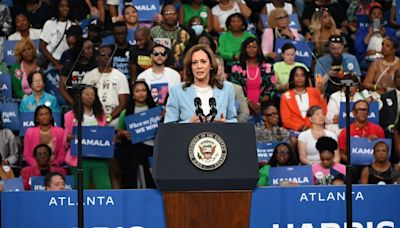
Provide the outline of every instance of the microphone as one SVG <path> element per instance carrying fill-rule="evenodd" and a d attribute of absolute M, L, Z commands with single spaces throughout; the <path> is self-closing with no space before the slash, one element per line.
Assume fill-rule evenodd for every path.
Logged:
<path fill-rule="evenodd" d="M 202 118 L 204 115 L 202 108 L 201 109 L 202 104 L 201 99 L 198 97 L 197 96 L 194 100 L 194 104 L 196 108 L 195 112 L 198 117 L 199 117 L 201 123 L 202 121 L 203 123 L 203 118 Z"/>
<path fill-rule="evenodd" d="M 214 120 L 216 116 L 218 111 L 217 112 L 216 105 L 216 101 L 214 97 L 212 97 L 209 99 L 210 111 L 209 115 L 211 115 L 211 118 L 209 122 L 213 122 L 213 120 Z"/>

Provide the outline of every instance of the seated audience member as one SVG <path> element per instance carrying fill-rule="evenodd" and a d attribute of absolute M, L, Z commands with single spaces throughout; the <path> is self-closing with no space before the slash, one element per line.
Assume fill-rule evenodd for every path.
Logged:
<path fill-rule="evenodd" d="M 364 100 L 360 100 L 355 102 L 353 106 L 353 110 L 352 110 L 354 118 L 354 122 L 350 126 L 350 133 L 351 137 L 362 137 L 367 138 L 370 140 L 375 140 L 379 138 L 384 138 L 384 131 L 380 126 L 375 124 L 368 121 L 369 107 L 369 103 Z M 344 163 L 347 161 L 346 146 L 346 128 L 343 128 L 338 138 L 340 153 L 341 151 L 341 159 Z"/>
<path fill-rule="evenodd" d="M 102 39 L 104 27 L 104 23 L 100 20 L 97 18 L 93 18 L 89 20 L 89 24 L 87 27 L 87 39 L 91 40 L 95 46 L 96 47 L 100 47 L 102 43 Z"/>
<path fill-rule="evenodd" d="M 357 76 L 361 76 L 361 73 L 356 57 L 350 54 L 344 52 L 344 40 L 342 36 L 336 35 L 332 35 L 329 39 L 328 49 L 329 47 L 329 52 L 330 53 L 318 58 L 314 74 L 316 78 L 317 86 L 319 87 L 323 85 L 325 89 L 325 95 L 328 97 L 333 93 L 337 91 L 341 88 L 338 84 L 343 78 L 345 73 L 353 72 Z M 318 78 L 321 77 L 321 80 Z"/>
<path fill-rule="evenodd" d="M 397 121 L 397 122 L 394 128 L 393 129 L 393 142 L 394 150 L 391 151 L 394 151 L 396 160 L 398 163 L 400 160 L 400 121 Z M 399 168 L 399 172 L 400 170 L 400 164 L 398 164 Z M 400 115 L 399 113 L 398 115 Z"/>
<path fill-rule="evenodd" d="M 308 28 L 311 23 L 311 19 L 314 12 L 318 10 L 326 10 L 330 12 L 332 12 L 332 16 L 337 26 L 340 27 L 346 23 L 347 18 L 346 11 L 348 4 L 346 1 L 326 0 L 318 0 L 316 1 L 309 1 L 305 6 L 301 21 L 302 21 L 303 27 Z"/>
<path fill-rule="evenodd" d="M 28 82 L 28 76 L 31 72 L 40 70 L 40 68 L 36 63 L 36 49 L 33 43 L 30 39 L 22 39 L 16 44 L 15 49 L 15 57 L 16 63 L 11 66 L 10 73 L 12 80 L 12 89 L 13 93 L 16 98 L 21 99 L 26 95 L 29 95 L 33 92 Z"/>
<path fill-rule="evenodd" d="M 273 0 L 269 3 L 266 3 L 264 7 L 261 9 L 261 13 L 267 15 L 265 16 L 269 16 L 270 13 L 277 8 L 281 8 L 285 10 L 289 15 L 296 13 L 296 9 L 292 3 L 286 2 L 283 0 Z"/>
<path fill-rule="evenodd" d="M 61 190 L 65 190 L 65 179 L 64 175 L 58 172 L 49 172 L 45 177 L 44 179 L 45 189 L 49 191 Z"/>
<path fill-rule="evenodd" d="M 25 190 L 29 190 L 31 189 L 30 182 L 30 178 L 36 176 L 45 176 L 50 172 L 58 172 L 64 175 L 66 174 L 66 172 L 63 168 L 55 166 L 53 166 L 51 162 L 52 150 L 47 144 L 38 144 L 40 145 L 36 145 L 33 151 L 33 154 L 35 158 L 35 165 L 28 166 L 23 168 L 21 171 L 21 176 L 23 180 Z"/>
<path fill-rule="evenodd" d="M 1 17 L 0 30 L 0 63 L 3 62 L 4 58 L 4 44 L 7 39 L 7 36 L 11 33 L 12 27 L 12 19 L 9 7 L 6 5 L 0 2 L 0 13 Z"/>
<path fill-rule="evenodd" d="M 336 155 L 338 147 L 336 140 L 330 137 L 322 136 L 317 141 L 315 146 L 319 153 L 320 162 L 312 164 L 312 171 L 315 185 L 334 185 L 336 181 L 334 180 L 340 175 L 346 175 L 346 169 L 345 165 L 341 164 L 335 160 Z"/>
<path fill-rule="evenodd" d="M 308 110 L 311 106 L 320 106 L 325 114 L 326 112 L 326 101 L 324 96 L 320 93 L 318 89 L 311 87 L 309 78 L 309 74 L 306 69 L 300 66 L 297 66 L 292 69 L 290 73 L 289 80 L 289 90 L 283 94 L 282 93 L 280 104 L 281 119 L 283 123 L 283 127 L 287 129 L 300 132 L 306 130 L 311 127 L 311 123 L 309 119 L 306 114 Z"/>
<path fill-rule="evenodd" d="M 235 93 L 235 104 L 237 112 L 237 118 L 238 122 L 244 122 L 242 123 L 248 122 L 249 115 L 250 113 L 247 101 L 247 99 L 241 86 L 237 84 L 233 83 L 232 83 Z M 228 75 L 225 71 L 224 63 L 223 59 L 219 56 L 214 56 L 216 57 L 216 61 L 218 65 L 218 71 L 216 75 L 216 78 L 221 81 L 227 82 Z"/>
<path fill-rule="evenodd" d="M 298 165 L 298 159 L 294 151 L 290 145 L 286 143 L 279 143 L 274 149 L 273 154 L 268 163 L 259 169 L 259 179 L 257 185 L 260 186 L 267 186 L 269 183 L 269 171 L 271 167 L 288 166 L 294 166 Z"/>
<path fill-rule="evenodd" d="M 202 18 L 198 16 L 194 16 L 190 19 L 189 23 L 189 27 L 195 32 L 196 37 L 197 37 L 204 32 L 212 31 L 212 29 L 210 30 L 206 30 L 203 22 Z"/>
<path fill-rule="evenodd" d="M 105 0 L 84 0 L 86 1 L 78 0 L 69 0 L 71 8 L 70 13 L 70 17 L 72 21 L 82 21 L 83 19 L 96 17 L 97 18 L 103 22 L 105 21 Z"/>
<path fill-rule="evenodd" d="M 248 101 L 248 105 L 250 109 L 250 113 L 255 116 L 259 114 L 261 109 L 261 103 L 273 102 L 276 98 L 275 85 L 275 78 L 271 64 L 267 63 L 262 55 L 260 45 L 256 38 L 250 37 L 243 42 L 241 47 L 239 61 L 234 63 L 231 69 L 230 80 L 234 83 L 241 85 Z"/>
<path fill-rule="evenodd" d="M 76 58 L 73 58 L 73 53 L 72 55 L 73 50 L 77 43 L 81 43 L 83 38 L 82 37 L 82 32 L 83 34 L 82 28 L 78 25 L 72 25 L 71 27 L 67 29 L 66 34 L 66 40 L 68 47 L 68 49 L 63 52 L 59 61 L 64 66 L 67 62 L 72 61 L 74 62 Z"/>
<path fill-rule="evenodd" d="M 396 56 L 396 52 L 398 45 L 397 41 L 389 37 L 385 37 L 382 42 L 382 52 L 383 58 L 374 61 L 369 67 L 365 78 L 362 85 L 366 89 L 376 92 L 374 99 L 380 99 L 379 95 L 381 95 L 396 88 L 393 78 L 396 70 L 400 69 L 400 64 L 399 57 Z"/>
<path fill-rule="evenodd" d="M 319 138 L 326 136 L 332 138 L 337 141 L 337 137 L 334 133 L 329 131 L 324 128 L 325 120 L 325 116 L 323 111 L 320 106 L 311 106 L 307 112 L 307 116 L 311 123 L 311 128 L 300 133 L 298 137 L 298 149 L 300 161 L 302 164 L 309 165 L 313 164 L 320 161 L 320 157 L 318 152 L 318 148 L 316 148 L 316 144 Z M 339 151 L 335 148 L 334 155 L 334 162 L 340 162 L 340 156 Z"/>
<path fill-rule="evenodd" d="M 209 33 L 205 32 L 204 32 L 197 36 L 197 44 L 203 44 L 209 47 L 215 52 L 217 49 L 217 42 Z"/>
<path fill-rule="evenodd" d="M 393 82 L 395 86 L 395 89 L 388 92 L 384 93 L 381 97 L 382 106 L 379 112 L 379 117 L 380 126 L 384 129 L 388 137 L 393 131 L 396 123 L 399 123 L 400 105 L 399 106 L 400 96 L 400 69 L 397 69 L 394 74 Z"/>
<path fill-rule="evenodd" d="M 64 115 L 64 121 L 65 129 L 63 137 L 63 147 L 67 149 L 67 152 L 65 158 L 65 163 L 69 165 L 69 169 L 75 178 L 75 183 L 77 183 L 78 179 L 77 171 L 78 157 L 71 155 L 71 142 L 75 137 L 72 136 L 73 127 L 77 125 L 78 118 L 81 118 L 82 126 L 107 126 L 106 117 L 96 91 L 93 87 L 88 87 L 81 91 L 81 96 L 83 108 L 83 113 L 81 117 L 78 116 L 78 106 L 76 98 L 72 106 L 72 110 L 68 112 Z M 111 189 L 110 172 L 109 163 L 108 159 L 84 157 L 82 163 L 85 172 L 83 180 L 83 188 L 86 189 L 93 185 L 96 189 Z"/>
<path fill-rule="evenodd" d="M 32 27 L 33 28 L 38 29 L 42 29 L 46 21 L 54 16 L 54 13 L 51 8 L 48 2 L 44 0 L 27 0 L 25 1 L 16 1 L 15 8 L 15 12 L 17 12 L 17 16 L 20 12 L 21 13 L 25 14 L 31 23 Z"/>
<path fill-rule="evenodd" d="M 130 115 L 137 114 L 155 107 L 156 105 L 151 94 L 149 87 L 145 81 L 141 80 L 136 80 L 132 86 L 132 93 L 128 102 L 127 109 L 123 110 L 120 116 L 117 133 L 117 137 L 121 140 L 122 162 L 122 168 L 126 173 L 122 179 L 122 186 L 125 188 L 137 188 L 138 173 L 139 165 L 143 166 L 143 168 L 145 183 L 141 183 L 147 188 L 156 188 L 155 184 L 151 175 L 149 162 L 148 160 L 153 154 L 154 140 L 147 140 L 143 142 L 132 144 L 131 139 L 132 136 L 125 126 L 125 117 Z"/>
<path fill-rule="evenodd" d="M 395 171 L 394 166 L 390 163 L 389 158 L 389 146 L 384 142 L 377 142 L 374 146 L 374 153 L 373 151 L 374 160 L 371 164 L 363 168 L 362 171 L 360 181 L 361 184 L 392 184 L 392 175 Z"/>
<path fill-rule="evenodd" d="M 320 10 L 316 11 L 312 14 L 311 21 L 311 26 L 309 29 L 309 33 L 310 37 L 314 44 L 315 48 L 316 57 L 320 57 L 328 53 L 329 49 L 328 50 L 329 37 L 333 35 L 341 35 L 341 30 L 337 29 L 336 24 L 329 11 L 325 8 L 321 8 Z"/>
<path fill-rule="evenodd" d="M 248 25 L 246 20 L 243 15 L 239 13 L 231 14 L 227 19 L 226 24 L 226 28 L 227 28 L 226 32 L 222 32 L 218 40 L 219 43 L 218 52 L 227 64 L 230 64 L 232 61 L 239 60 L 240 56 L 241 48 L 242 44 L 247 38 L 252 37 L 256 37 L 246 30 Z"/>
<path fill-rule="evenodd" d="M 282 93 L 286 92 L 289 88 L 289 86 L 288 81 L 290 72 L 294 67 L 299 66 L 300 66 L 304 68 L 308 71 L 309 71 L 307 67 L 302 63 L 298 62 L 295 62 L 295 54 L 296 50 L 295 46 L 291 43 L 287 43 L 282 46 L 282 57 L 283 61 L 281 61 L 274 63 L 273 67 L 277 81 L 276 79 L 276 87 L 279 92 Z"/>
<path fill-rule="evenodd" d="M 178 20 L 180 24 L 186 26 L 191 26 L 190 22 L 193 17 L 199 17 L 202 21 L 201 25 L 202 23 L 208 32 L 211 32 L 212 30 L 213 23 L 213 19 L 210 8 L 207 5 L 203 4 L 204 0 L 198 0 L 196 1 L 187 1 L 183 1 L 183 3 L 179 9 L 179 11 Z"/>
<path fill-rule="evenodd" d="M 289 27 L 290 22 L 288 12 L 281 8 L 276 8 L 278 9 L 273 10 L 268 17 L 268 28 L 265 29 L 262 36 L 262 52 L 265 57 L 270 59 L 275 60 L 279 57 L 275 50 L 275 44 L 277 39 L 281 39 L 300 40 L 299 34 L 297 30 Z"/>
<path fill-rule="evenodd" d="M 28 16 L 21 12 L 16 14 L 15 19 L 16 32 L 12 34 L 8 37 L 8 40 L 18 40 L 25 39 L 36 40 L 40 39 L 41 31 L 41 29 L 31 28 L 31 25 Z"/>
<path fill-rule="evenodd" d="M 262 122 L 255 124 L 255 131 L 256 139 L 257 143 L 265 142 L 288 141 L 290 137 L 289 131 L 286 129 L 279 126 L 279 112 L 277 108 L 274 104 L 270 103 L 261 106 L 262 118 Z"/>
<path fill-rule="evenodd" d="M 388 36 L 395 38 L 395 31 L 388 26 L 383 25 L 383 11 L 380 5 L 372 7 L 369 12 L 369 27 L 362 27 L 358 28 L 355 42 L 355 46 L 356 56 L 360 64 L 361 70 L 366 71 L 371 63 L 376 60 L 383 58 L 382 51 L 382 42 L 384 38 Z"/>
<path fill-rule="evenodd" d="M 52 110 L 48 106 L 42 105 L 36 108 L 34 115 L 34 121 L 35 127 L 28 128 L 25 134 L 24 139 L 24 160 L 31 166 L 37 165 L 36 161 L 33 154 L 35 147 L 39 144 L 45 144 L 51 149 L 50 160 L 49 159 L 50 164 L 56 166 L 60 166 L 64 163 L 65 153 L 65 149 L 62 144 L 64 130 L 63 128 L 54 126 L 54 120 L 52 114 Z"/>
<path fill-rule="evenodd" d="M 123 14 L 123 21 L 124 21 L 126 25 L 128 30 L 132 30 L 134 32 L 139 25 L 138 11 L 134 5 L 126 5 L 123 10 L 122 12 Z"/>
<path fill-rule="evenodd" d="M 251 9 L 247 6 L 245 1 L 243 0 L 220 0 L 217 5 L 213 6 L 211 10 L 213 21 L 213 30 L 218 33 L 219 33 L 223 32 L 226 28 L 226 24 L 227 18 L 231 15 L 235 13 L 241 13 L 245 18 L 249 18 L 250 17 L 252 13 Z"/>
<path fill-rule="evenodd" d="M 344 85 L 340 90 L 330 95 L 327 108 L 326 123 L 325 128 L 339 136 L 340 130 L 338 123 L 339 123 L 340 107 L 341 102 L 345 102 L 346 100 L 345 91 L 346 89 Z M 371 103 L 372 98 L 367 90 L 360 91 L 358 86 L 359 81 L 358 77 L 354 75 L 348 75 L 347 78 L 355 83 L 354 85 L 350 87 L 350 102 L 355 102 L 359 100 L 366 100 Z"/>
<path fill-rule="evenodd" d="M 34 112 L 36 108 L 41 105 L 45 105 L 49 107 L 52 111 L 56 112 L 60 112 L 60 108 L 57 101 L 56 97 L 44 91 L 45 87 L 45 77 L 43 72 L 34 70 L 28 76 L 28 83 L 32 90 L 31 94 L 23 97 L 20 104 L 19 109 L 20 112 Z"/>
<path fill-rule="evenodd" d="M 4 165 L 15 165 L 18 161 L 19 163 L 20 144 L 18 139 L 13 133 L 10 129 L 3 128 L 3 120 L 4 119 L 0 118 L 0 150 L 1 164 Z"/>

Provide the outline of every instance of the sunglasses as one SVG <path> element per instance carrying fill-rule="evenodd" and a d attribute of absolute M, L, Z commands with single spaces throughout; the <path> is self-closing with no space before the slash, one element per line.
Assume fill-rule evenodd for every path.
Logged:
<path fill-rule="evenodd" d="M 165 52 L 153 52 L 152 55 L 157 56 L 161 55 L 162 56 L 164 57 L 168 54 Z"/>
<path fill-rule="evenodd" d="M 319 7 L 321 8 L 315 8 L 315 10 L 316 12 L 321 11 L 329 11 L 328 8 L 324 7 Z"/>
<path fill-rule="evenodd" d="M 333 42 L 342 43 L 343 41 L 341 37 L 332 37 L 328 40 L 331 42 Z"/>

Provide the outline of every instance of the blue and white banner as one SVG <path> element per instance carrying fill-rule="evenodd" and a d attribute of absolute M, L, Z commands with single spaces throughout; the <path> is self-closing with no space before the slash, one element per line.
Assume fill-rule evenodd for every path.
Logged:
<path fill-rule="evenodd" d="M 346 220 L 345 186 L 300 186 L 298 187 L 269 187 L 257 188 L 252 195 L 250 215 L 250 228 L 344 228 Z M 140 228 L 151 227 L 162 228 L 166 227 L 161 193 L 156 190 L 85 190 L 84 196 L 85 210 L 84 227 L 90 228 L 101 227 Z M 28 191 L 24 192 L 1 192 L 2 227 L 22 228 L 29 227 L 49 227 L 66 228 L 77 227 L 77 206 L 76 191 Z M 353 190 L 353 228 L 400 228 L 400 198 L 398 194 L 400 190 L 400 185 L 354 185 Z M 45 214 L 47 219 L 42 219 Z M 18 219 L 15 218 L 18 211 Z"/>
<path fill-rule="evenodd" d="M 125 117 L 125 124 L 127 129 L 131 134 L 131 140 L 132 144 L 134 144 L 145 141 L 150 139 L 154 139 L 158 129 L 161 118 L 160 114 L 162 111 L 162 106 L 157 106 L 157 107 L 150 109 L 146 111 L 131 115 Z"/>
<path fill-rule="evenodd" d="M 54 70 L 47 71 L 46 74 L 46 91 L 56 97 L 59 104 L 60 105 L 66 105 L 67 103 L 64 98 L 61 94 L 59 87 L 60 77 L 57 69 L 52 69 Z"/>
<path fill-rule="evenodd" d="M 10 98 L 12 97 L 12 93 L 11 76 L 9 74 L 2 72 L 0 72 L 0 94 L 8 98 Z"/>
<path fill-rule="evenodd" d="M 44 181 L 45 177 L 43 176 L 35 176 L 30 178 L 30 182 L 31 188 L 32 190 L 37 191 L 45 190 L 45 185 Z M 71 190 L 75 188 L 75 183 L 74 176 L 72 175 L 66 175 L 65 178 L 65 189 L 67 190 Z"/>
<path fill-rule="evenodd" d="M 311 166 L 284 166 L 280 167 L 271 167 L 269 173 L 269 185 L 272 186 L 278 186 L 283 182 L 290 182 L 297 183 L 300 185 L 313 185 L 313 181 L 312 172 Z"/>
<path fill-rule="evenodd" d="M 115 134 L 115 131 L 114 127 L 92 126 L 82 126 L 82 148 L 83 156 L 86 157 L 108 158 L 112 158 L 114 154 L 114 147 L 113 138 Z M 78 152 L 77 126 L 73 126 L 73 136 L 71 140 L 71 155 L 77 156 Z"/>
<path fill-rule="evenodd" d="M 3 121 L 3 127 L 14 131 L 20 129 L 20 121 L 18 104 L 16 103 L 4 103 L 6 104 L 1 104 L 0 107 L 1 116 Z"/>
<path fill-rule="evenodd" d="M 389 147 L 389 153 L 388 158 L 390 158 L 392 140 L 390 139 L 379 139 L 372 141 L 368 140 L 368 138 L 353 137 L 352 136 L 350 140 L 351 154 L 351 163 L 354 165 L 367 165 L 371 164 L 374 160 L 373 151 L 374 153 L 374 145 L 378 142 L 382 141 L 386 143 Z"/>
<path fill-rule="evenodd" d="M 135 41 L 134 34 L 136 29 L 132 28 L 133 29 L 129 29 L 127 35 L 127 42 L 131 45 L 135 45 L 136 43 L 136 39 Z M 114 44 L 114 39 L 113 35 L 108 35 L 110 36 L 107 36 L 102 39 L 102 43 L 106 45 L 110 45 Z"/>
<path fill-rule="evenodd" d="M 301 31 L 300 23 L 299 22 L 299 18 L 297 14 L 293 14 L 289 15 L 290 22 L 289 25 L 290 28 L 295 29 L 299 31 Z M 266 14 L 261 16 L 263 26 L 264 28 L 268 27 L 268 23 Z"/>
<path fill-rule="evenodd" d="M 154 15 L 160 13 L 160 4 L 159 0 L 132 0 L 131 3 L 125 3 L 125 6 L 126 5 L 130 4 L 135 6 L 138 12 L 138 20 L 142 22 L 143 21 L 149 22 L 153 21 L 153 19 Z M 124 5 L 123 3 L 119 3 L 119 12 L 122 16 L 122 12 Z"/>
<path fill-rule="evenodd" d="M 357 28 L 368 28 L 369 26 L 370 20 L 368 15 L 356 15 L 357 21 Z"/>
<path fill-rule="evenodd" d="M 311 67 L 312 57 L 312 53 L 306 41 L 297 41 L 286 39 L 276 39 L 275 46 L 275 51 L 278 55 L 279 54 L 283 53 L 281 49 L 284 44 L 288 43 L 292 43 L 296 48 L 295 57 L 295 61 L 303 63 L 309 68 Z"/>
<path fill-rule="evenodd" d="M 34 112 L 21 112 L 20 115 L 20 126 L 19 130 L 20 130 L 19 134 L 20 136 L 24 136 L 27 129 L 35 126 L 34 123 Z M 53 118 L 55 123 L 55 126 L 61 126 L 61 113 L 57 112 L 55 112 L 51 114 Z"/>
<path fill-rule="evenodd" d="M 11 40 L 6 40 L 4 44 L 4 64 L 5 62 L 7 66 L 10 66 L 14 64 L 15 62 L 15 52 L 14 50 L 16 45 L 19 41 L 18 40 L 14 40 L 10 41 Z M 39 40 L 32 40 L 36 48 L 37 52 L 37 55 L 39 52 Z"/>
<path fill-rule="evenodd" d="M 371 102 L 369 106 L 369 108 L 368 121 L 376 124 L 379 125 L 379 103 L 377 102 Z M 346 126 L 346 108 L 345 102 L 341 102 L 340 105 L 339 125 L 339 128 L 345 128 Z M 354 116 L 352 112 L 354 102 L 350 102 L 350 123 L 353 123 L 354 121 Z"/>
<path fill-rule="evenodd" d="M 23 181 L 21 177 L 20 178 L 16 178 L 8 179 L 3 180 L 3 191 L 6 192 L 19 192 L 24 191 Z"/>
<path fill-rule="evenodd" d="M 280 142 L 268 142 L 266 143 L 257 143 L 257 150 L 258 160 L 259 162 L 263 161 L 268 162 L 272 156 L 273 154 L 274 149 Z"/>

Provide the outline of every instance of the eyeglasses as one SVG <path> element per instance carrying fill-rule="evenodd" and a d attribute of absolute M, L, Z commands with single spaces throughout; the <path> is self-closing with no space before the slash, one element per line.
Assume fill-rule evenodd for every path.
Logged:
<path fill-rule="evenodd" d="M 288 155 L 289 154 L 289 150 L 282 150 L 284 151 L 279 151 L 276 153 L 281 154 Z"/>
<path fill-rule="evenodd" d="M 284 15 L 286 16 L 277 17 L 276 20 L 281 20 L 285 19 L 289 17 L 288 15 Z"/>
<path fill-rule="evenodd" d="M 165 16 L 170 15 L 175 15 L 178 13 L 174 11 L 167 11 L 163 13 L 165 14 L 163 15 L 167 15 Z"/>
<path fill-rule="evenodd" d="M 164 57 L 168 54 L 165 52 L 153 52 L 152 55 L 157 56 L 161 55 L 162 56 Z"/>
<path fill-rule="evenodd" d="M 264 115 L 268 117 L 280 115 L 278 114 L 280 113 L 274 112 L 270 113 L 265 113 Z"/>
<path fill-rule="evenodd" d="M 315 10 L 316 12 L 321 11 L 329 11 L 329 9 L 325 7 L 318 7 L 320 8 L 315 8 Z"/>
<path fill-rule="evenodd" d="M 370 111 L 366 108 L 357 108 L 359 109 L 355 109 L 355 111 L 366 112 Z"/>

